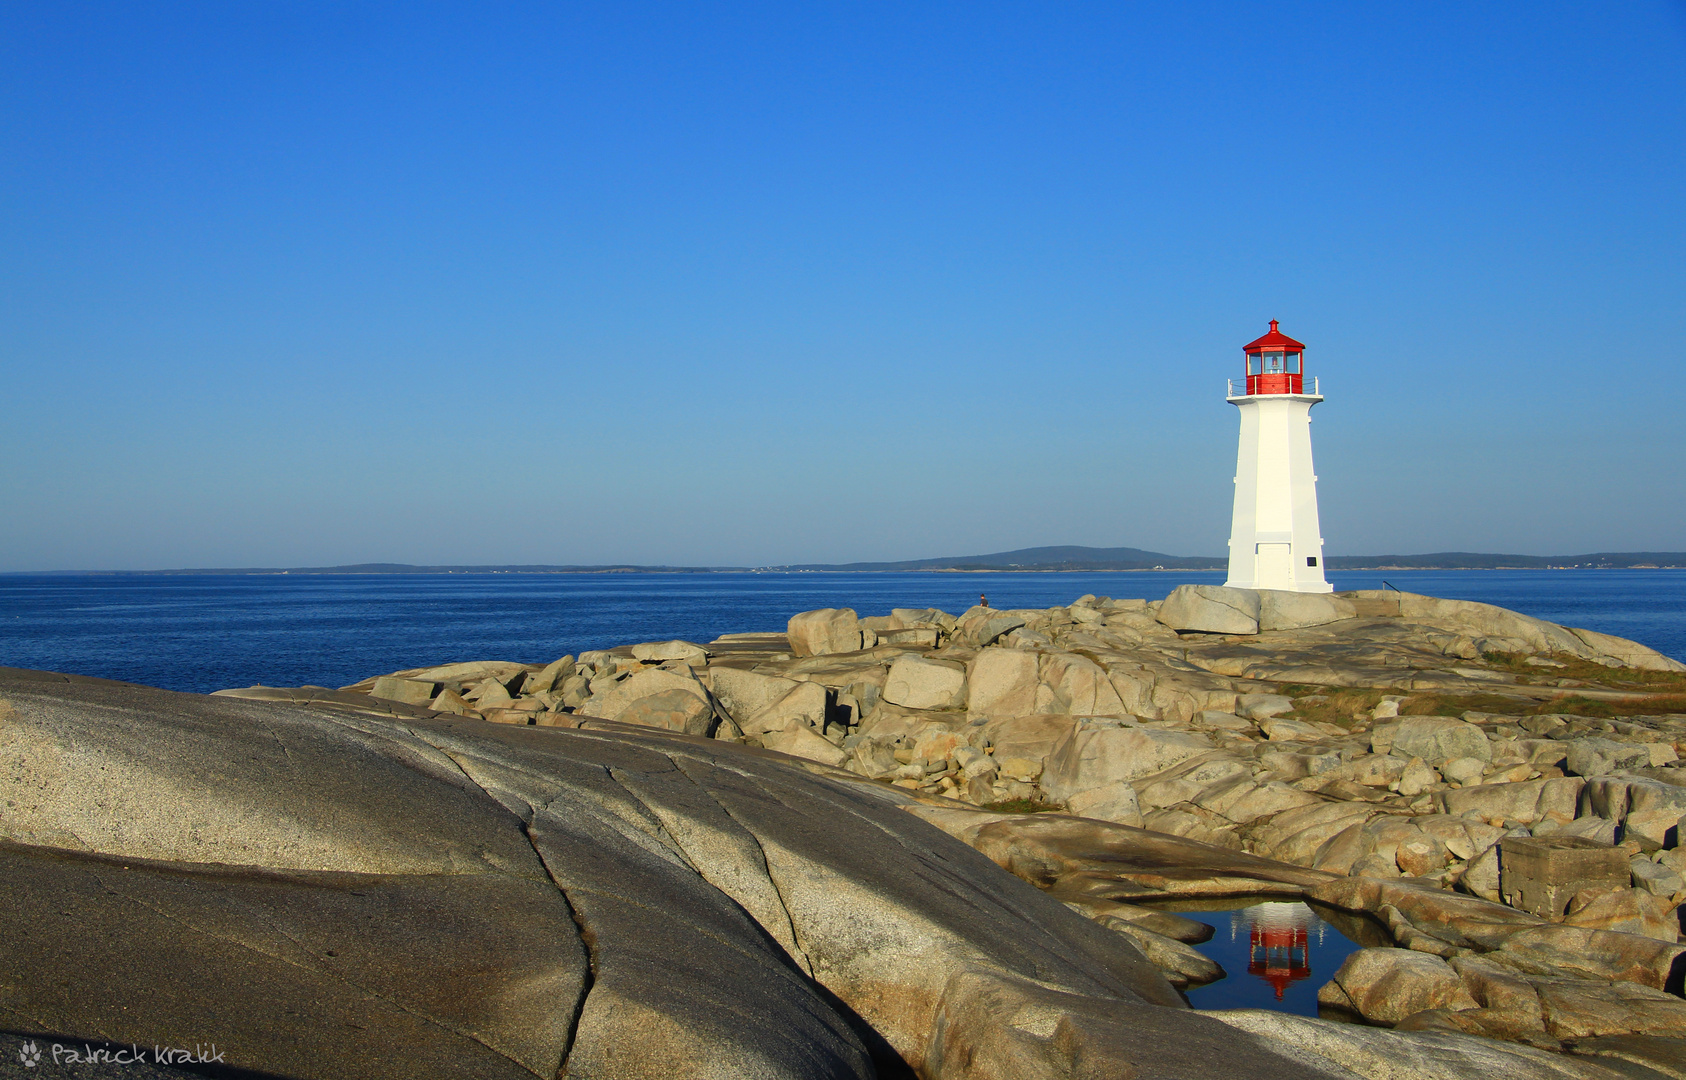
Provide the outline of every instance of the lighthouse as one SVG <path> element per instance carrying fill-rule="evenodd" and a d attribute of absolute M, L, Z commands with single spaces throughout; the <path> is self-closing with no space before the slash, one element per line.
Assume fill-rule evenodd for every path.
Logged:
<path fill-rule="evenodd" d="M 1274 318 L 1268 333 L 1245 346 L 1245 380 L 1240 384 L 1230 380 L 1227 400 L 1240 410 L 1240 428 L 1227 587 L 1327 593 L 1334 589 L 1325 579 L 1309 427 L 1311 407 L 1322 400 L 1316 379 L 1307 379 L 1303 371 L 1303 344 L 1281 333 Z"/>

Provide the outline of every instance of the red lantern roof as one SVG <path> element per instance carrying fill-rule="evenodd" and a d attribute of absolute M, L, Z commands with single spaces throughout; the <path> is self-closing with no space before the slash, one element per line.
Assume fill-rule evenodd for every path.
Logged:
<path fill-rule="evenodd" d="M 1243 347 L 1247 354 L 1255 354 L 1265 351 L 1303 352 L 1305 345 L 1279 332 L 1279 320 L 1272 319 L 1269 323 L 1271 331 Z"/>

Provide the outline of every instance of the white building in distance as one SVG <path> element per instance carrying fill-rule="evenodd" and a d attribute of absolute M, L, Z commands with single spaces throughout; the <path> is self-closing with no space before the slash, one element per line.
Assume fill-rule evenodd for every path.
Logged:
<path fill-rule="evenodd" d="M 1277 320 L 1272 319 L 1270 332 L 1245 346 L 1246 373 L 1243 385 L 1230 380 L 1227 400 L 1240 410 L 1240 431 L 1227 587 L 1327 593 L 1334 589 L 1325 579 L 1309 427 L 1311 407 L 1322 400 L 1316 381 L 1303 375 L 1303 344 L 1279 332 Z"/>

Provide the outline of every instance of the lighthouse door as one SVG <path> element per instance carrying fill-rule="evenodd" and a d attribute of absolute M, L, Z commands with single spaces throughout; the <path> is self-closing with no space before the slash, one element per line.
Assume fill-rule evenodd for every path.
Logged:
<path fill-rule="evenodd" d="M 1294 586 L 1291 545 L 1284 543 L 1259 543 L 1257 549 L 1255 587 L 1262 589 L 1292 590 Z"/>

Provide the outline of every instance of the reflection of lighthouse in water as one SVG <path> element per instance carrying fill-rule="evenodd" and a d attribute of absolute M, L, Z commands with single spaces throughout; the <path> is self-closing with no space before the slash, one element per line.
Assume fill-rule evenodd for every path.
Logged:
<path fill-rule="evenodd" d="M 1273 985 L 1276 1000 L 1281 1001 L 1288 986 L 1312 975 L 1308 956 L 1313 933 L 1319 946 L 1323 943 L 1325 925 L 1307 904 L 1296 902 L 1266 902 L 1233 912 L 1231 920 L 1232 942 L 1245 927 L 1249 938 L 1248 972 Z"/>

